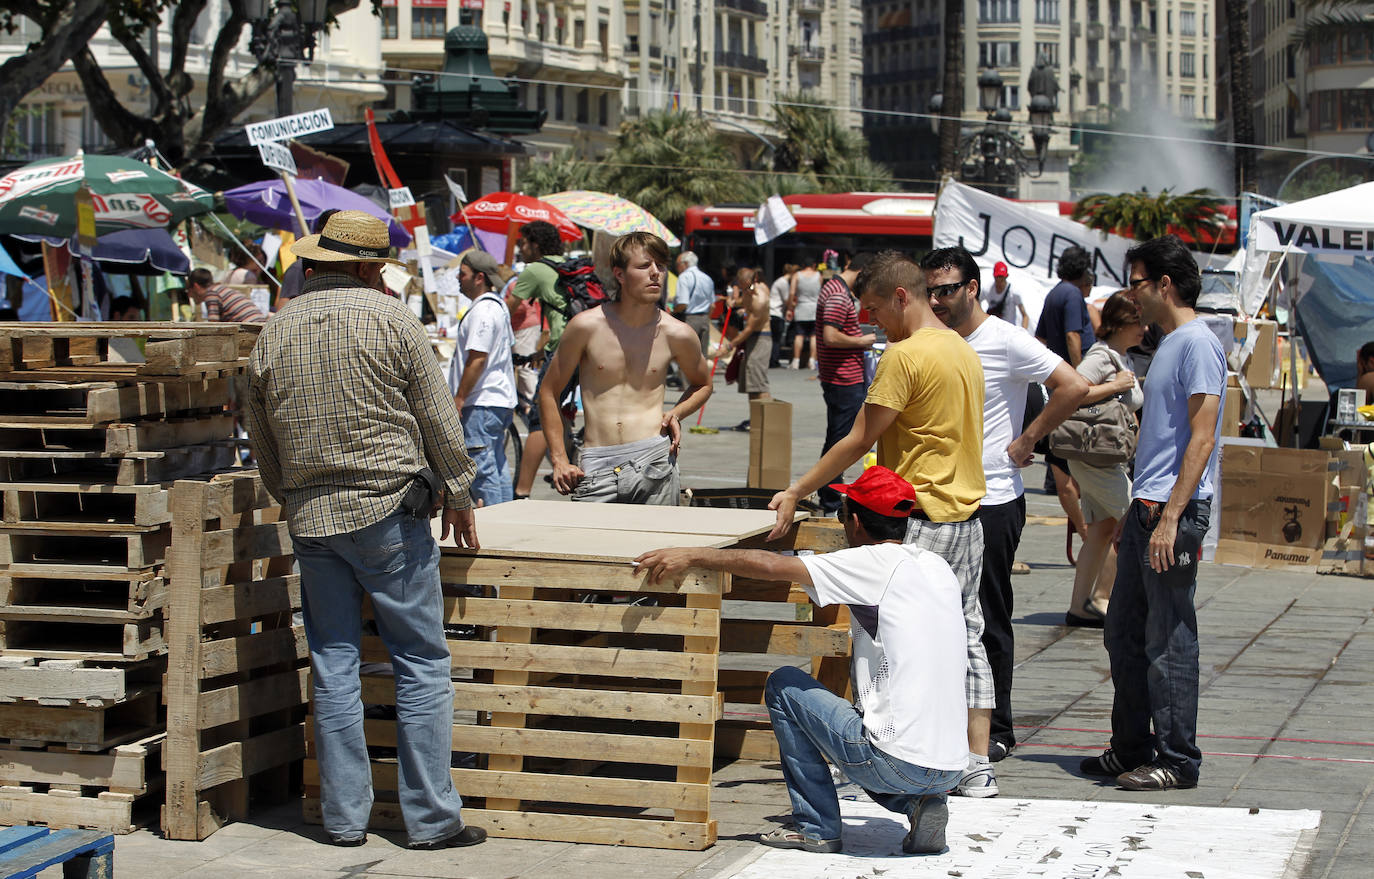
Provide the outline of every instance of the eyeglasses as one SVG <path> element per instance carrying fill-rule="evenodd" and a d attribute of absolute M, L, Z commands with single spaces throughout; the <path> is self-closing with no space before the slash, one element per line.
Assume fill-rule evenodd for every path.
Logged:
<path fill-rule="evenodd" d="M 1128 287 L 1133 290 L 1141 284 L 1152 282 L 1152 279 L 1148 277 L 1141 277 L 1143 278 L 1130 279 L 1128 282 Z"/>
<path fill-rule="evenodd" d="M 967 280 L 963 281 L 928 287 L 927 290 L 929 296 L 942 299 L 950 296 L 968 284 Z"/>

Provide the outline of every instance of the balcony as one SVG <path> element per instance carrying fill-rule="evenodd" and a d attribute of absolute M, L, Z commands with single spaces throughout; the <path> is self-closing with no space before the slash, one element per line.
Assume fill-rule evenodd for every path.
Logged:
<path fill-rule="evenodd" d="M 764 18 L 768 17 L 768 6 L 764 0 L 719 0 L 719 5 L 734 11 L 753 16 Z"/>
<path fill-rule="evenodd" d="M 766 60 L 756 56 L 737 51 L 721 51 L 717 50 L 714 54 L 714 62 L 716 67 L 728 68 L 761 75 L 767 73 L 768 67 Z"/>
<path fill-rule="evenodd" d="M 1127 72 L 1125 68 L 1118 66 L 1114 66 L 1108 70 L 1109 79 L 1114 83 L 1118 83 L 1125 82 L 1127 77 Z"/>
<path fill-rule="evenodd" d="M 662 47 L 656 44 L 651 44 L 648 48 L 648 54 L 651 59 L 660 59 L 662 56 Z"/>
<path fill-rule="evenodd" d="M 801 62 L 808 63 L 820 63 L 824 61 L 825 55 L 825 51 L 824 47 L 818 46 L 808 46 L 804 45 L 799 47 L 794 47 L 794 54 Z"/>
<path fill-rule="evenodd" d="M 1089 83 L 1099 83 L 1103 81 L 1105 77 L 1105 73 L 1103 68 L 1099 66 L 1087 67 L 1086 74 L 1086 78 Z"/>
<path fill-rule="evenodd" d="M 1133 41 L 1142 43 L 1153 42 L 1156 38 L 1154 33 L 1149 27 L 1137 26 L 1132 29 L 1131 38 Z"/>
<path fill-rule="evenodd" d="M 1127 30 L 1124 26 L 1117 25 L 1110 27 L 1109 34 L 1109 39 L 1118 42 L 1124 42 L 1127 38 Z"/>
<path fill-rule="evenodd" d="M 1070 24 L 1070 36 L 1073 38 L 1079 38 L 1082 34 L 1082 23 L 1075 21 Z"/>
<path fill-rule="evenodd" d="M 1103 38 L 1105 30 L 1104 25 L 1099 22 L 1089 22 L 1086 28 L 1086 38 L 1089 40 L 1099 40 Z"/>
<path fill-rule="evenodd" d="M 824 9 L 824 0 L 798 0 L 799 9 L 803 12 L 814 13 L 821 13 Z"/>

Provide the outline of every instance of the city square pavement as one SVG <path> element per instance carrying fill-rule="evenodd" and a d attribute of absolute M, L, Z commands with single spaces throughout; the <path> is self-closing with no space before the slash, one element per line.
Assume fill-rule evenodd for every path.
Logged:
<path fill-rule="evenodd" d="M 1248 872 L 1244 852 L 1237 853 L 1228 876 L 1369 877 L 1374 859 L 1374 821 L 1366 804 L 1374 787 L 1374 627 L 1370 623 L 1374 581 L 1202 564 L 1197 592 L 1202 650 L 1200 740 L 1205 756 L 1199 788 L 1158 794 L 1129 793 L 1078 775 L 1078 760 L 1098 752 L 1107 739 L 1112 688 L 1100 631 L 1062 627 L 1073 570 L 1065 560 L 1065 526 L 1056 499 L 1039 491 L 1043 468 L 1037 464 L 1027 472 L 1029 516 L 1019 556 L 1032 572 L 1015 578 L 1017 657 L 1014 700 L 1021 746 L 997 767 L 1003 798 L 1122 802 L 1268 810 L 1321 810 L 1319 829 L 1304 840 L 1288 872 Z M 739 762 L 718 767 L 711 813 L 719 822 L 719 843 L 702 853 L 496 839 L 474 849 L 411 853 L 398 833 L 374 833 L 361 849 L 322 845 L 320 828 L 302 824 L 296 806 L 277 807 L 221 830 L 205 842 L 170 842 L 147 830 L 117 839 L 115 875 L 128 878 L 289 876 L 301 879 L 362 876 L 537 877 L 611 868 L 649 879 L 727 877 L 745 869 L 766 850 L 754 838 L 790 811 L 778 764 Z M 684 487 L 718 488 L 743 485 L 748 456 L 748 434 L 724 429 L 716 435 L 687 434 L 681 456 Z M 816 459 L 824 430 L 824 412 L 813 371 L 772 370 L 774 394 L 795 404 L 792 470 L 798 474 Z M 702 424 L 719 428 L 737 425 L 748 413 L 743 398 L 718 378 Z M 941 858 L 926 859 L 930 876 L 977 876 L 941 868 Z M 535 497 L 556 497 L 541 481 Z M 950 838 L 952 849 L 970 845 L 967 839 Z M 970 802 L 951 798 L 951 813 Z"/>

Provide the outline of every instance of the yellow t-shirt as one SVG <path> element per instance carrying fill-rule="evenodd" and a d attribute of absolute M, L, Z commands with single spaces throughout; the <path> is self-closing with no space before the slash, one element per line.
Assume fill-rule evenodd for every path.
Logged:
<path fill-rule="evenodd" d="M 897 410 L 896 422 L 878 439 L 878 463 L 897 472 L 914 486 L 919 507 L 933 522 L 963 521 L 975 512 L 986 492 L 982 461 L 984 380 L 981 364 L 974 350 L 952 329 L 922 329 L 906 339 L 888 346 L 880 360 L 865 402 Z"/>

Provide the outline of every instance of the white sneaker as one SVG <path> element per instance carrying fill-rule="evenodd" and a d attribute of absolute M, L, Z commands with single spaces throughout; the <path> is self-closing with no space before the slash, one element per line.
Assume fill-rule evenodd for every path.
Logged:
<path fill-rule="evenodd" d="M 999 789 L 992 764 L 988 763 L 971 761 L 963 776 L 951 793 L 960 796 L 979 798 L 993 797 L 998 795 Z"/>

